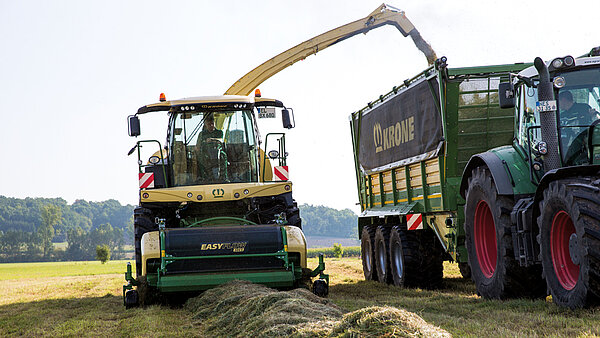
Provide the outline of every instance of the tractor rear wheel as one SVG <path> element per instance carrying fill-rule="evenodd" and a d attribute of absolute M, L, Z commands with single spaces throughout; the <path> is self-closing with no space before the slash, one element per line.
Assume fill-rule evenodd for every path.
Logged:
<path fill-rule="evenodd" d="M 390 227 L 379 226 L 375 233 L 375 260 L 376 270 L 379 282 L 388 284 L 392 282 L 392 277 L 390 271 L 389 249 Z"/>
<path fill-rule="evenodd" d="M 556 304 L 574 309 L 596 304 L 600 299 L 600 215 L 599 180 L 588 177 L 580 177 L 554 181 L 544 190 L 543 199 L 540 203 L 540 215 L 537 220 L 540 227 L 540 234 L 538 238 L 543 269 L 543 275 L 553 300 Z"/>
<path fill-rule="evenodd" d="M 372 226 L 364 226 L 361 233 L 361 257 L 363 268 L 363 272 L 366 280 L 373 280 L 377 281 L 377 275 L 374 256 L 375 230 Z"/>
<path fill-rule="evenodd" d="M 467 192 L 465 208 L 465 241 L 472 278 L 476 285 L 477 291 L 481 297 L 491 299 L 502 299 L 512 297 L 541 297 L 545 291 L 539 266 L 521 267 L 515 259 L 512 242 L 510 213 L 513 207 L 514 202 L 511 197 L 498 195 L 495 185 L 490 172 L 486 167 L 478 167 L 472 171 Z"/>

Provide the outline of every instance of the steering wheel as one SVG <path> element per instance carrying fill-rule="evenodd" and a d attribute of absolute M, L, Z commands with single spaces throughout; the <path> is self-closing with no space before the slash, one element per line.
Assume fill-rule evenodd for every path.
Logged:
<path fill-rule="evenodd" d="M 569 166 L 577 165 L 588 161 L 588 131 L 589 130 L 585 129 L 576 136 L 570 144 L 565 156 L 565 164 Z"/>

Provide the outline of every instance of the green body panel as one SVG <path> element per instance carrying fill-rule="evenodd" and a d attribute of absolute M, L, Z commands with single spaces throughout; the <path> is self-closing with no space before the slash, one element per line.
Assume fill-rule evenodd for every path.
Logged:
<path fill-rule="evenodd" d="M 437 157 L 392 168 L 368 175 L 362 172 L 359 161 L 360 127 L 362 115 L 366 107 L 352 114 L 350 126 L 352 136 L 358 192 L 362 212 L 359 218 L 359 235 L 365 225 L 386 222 L 391 217 L 404 223 L 406 214 L 417 213 L 423 214 L 423 226 L 432 228 L 452 258 L 465 263 L 467 258 L 464 242 L 464 201 L 459 192 L 464 168 L 472 156 L 492 149 L 501 158 L 511 163 L 510 171 L 515 181 L 514 193 L 529 193 L 534 186 L 530 180 L 526 162 L 511 146 L 514 137 L 515 115 L 514 109 L 499 109 L 498 83 L 508 80 L 509 74 L 519 72 L 532 64 L 517 64 L 463 68 L 429 68 L 396 88 L 401 90 L 423 77 L 437 77 L 439 88 L 432 88 L 432 93 L 439 101 L 438 107 L 441 117 L 444 141 Z M 379 97 L 384 100 L 392 95 L 392 91 Z M 404 187 L 399 176 L 404 176 L 404 182 L 411 182 Z M 426 168 L 434 168 L 438 167 L 433 173 Z M 439 180 L 430 178 L 439 174 Z M 444 223 L 452 221 L 452 225 L 448 226 Z"/>
<path fill-rule="evenodd" d="M 536 192 L 537 186 L 531 179 L 529 165 L 525 160 L 522 155 L 518 153 L 516 149 L 512 146 L 504 146 L 489 150 L 501 159 L 505 161 L 510 172 L 510 176 L 514 182 L 513 191 L 514 195 L 527 194 L 533 194 Z"/>
<path fill-rule="evenodd" d="M 156 286 L 160 292 L 165 292 L 203 291 L 234 280 L 244 280 L 265 285 L 271 287 L 277 288 L 294 286 L 296 279 L 293 271 L 287 271 L 271 271 L 231 273 L 211 274 L 194 274 L 172 275 L 162 276 L 157 282 Z"/>

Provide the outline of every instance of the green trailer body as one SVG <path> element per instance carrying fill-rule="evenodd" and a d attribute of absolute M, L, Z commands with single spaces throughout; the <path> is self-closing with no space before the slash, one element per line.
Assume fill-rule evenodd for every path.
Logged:
<path fill-rule="evenodd" d="M 386 224 L 407 225 L 407 215 L 421 214 L 422 227 L 432 229 L 443 248 L 454 261 L 467 262 L 462 225 L 464 220 L 463 207 L 465 202 L 459 192 L 463 170 L 472 156 L 490 149 L 512 144 L 515 122 L 513 110 L 498 108 L 498 84 L 502 81 L 507 81 L 510 73 L 516 73 L 531 65 L 525 63 L 480 67 L 458 68 L 447 68 L 444 63 L 438 63 L 406 81 L 367 106 L 351 115 L 350 120 L 356 168 L 357 185 L 362 213 L 359 217 L 358 233 L 362 235 L 364 226 Z M 429 96 L 421 100 L 430 100 L 435 110 L 425 114 L 439 115 L 440 141 L 434 151 L 391 163 L 372 170 L 365 170 L 360 161 L 360 152 L 369 150 L 360 147 L 362 138 L 374 138 L 374 134 L 362 126 L 363 117 L 369 114 L 376 114 L 380 106 L 398 95 L 414 95 L 410 92 L 417 83 L 428 83 Z M 401 147 L 415 147 L 418 138 L 402 143 Z M 400 132 L 403 126 L 400 122 Z"/>

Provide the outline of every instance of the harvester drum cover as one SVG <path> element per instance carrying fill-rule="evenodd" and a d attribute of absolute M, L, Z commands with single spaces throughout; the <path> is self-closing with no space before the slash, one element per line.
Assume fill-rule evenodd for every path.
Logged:
<path fill-rule="evenodd" d="M 221 227 L 186 228 L 170 229 L 165 230 L 165 245 L 166 253 L 174 257 L 213 256 L 225 255 L 230 256 L 252 254 L 265 254 L 278 252 L 284 249 L 281 227 L 275 226 L 226 226 Z M 167 273 L 186 273 L 272 269 L 283 268 L 284 261 L 271 255 L 265 257 L 243 257 L 211 258 L 184 260 L 175 261 L 167 265 Z"/>

